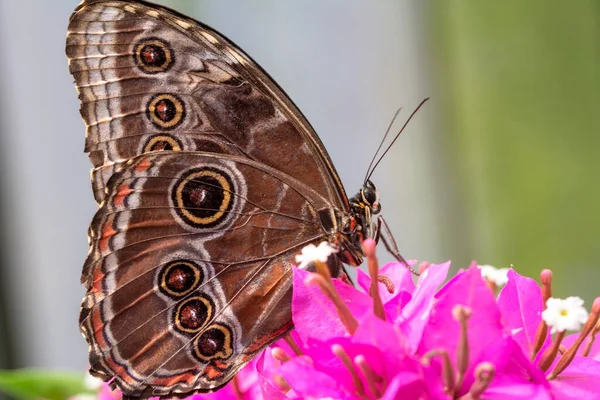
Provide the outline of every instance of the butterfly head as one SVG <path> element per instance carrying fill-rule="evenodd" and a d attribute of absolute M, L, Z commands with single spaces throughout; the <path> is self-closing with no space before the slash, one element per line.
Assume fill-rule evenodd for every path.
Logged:
<path fill-rule="evenodd" d="M 372 214 L 378 214 L 381 210 L 379 192 L 376 186 L 368 179 L 360 191 L 360 197 L 361 205 L 369 208 Z"/>
<path fill-rule="evenodd" d="M 344 263 L 357 266 L 362 262 L 363 256 L 361 245 L 363 240 L 367 238 L 376 239 L 378 231 L 377 225 L 372 216 L 379 213 L 381 210 L 379 192 L 377 188 L 370 180 L 366 180 L 363 186 L 358 193 L 349 199 L 350 205 L 350 209 L 341 222 L 341 228 L 336 244 L 342 249 L 340 256 Z"/>

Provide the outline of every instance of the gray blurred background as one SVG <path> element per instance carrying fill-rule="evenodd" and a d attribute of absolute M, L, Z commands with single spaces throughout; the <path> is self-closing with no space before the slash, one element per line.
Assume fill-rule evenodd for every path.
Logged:
<path fill-rule="evenodd" d="M 300 108 L 320 134 L 351 196 L 358 190 L 370 160 L 396 108 L 403 107 L 395 132 L 421 100 L 431 95 L 432 99 L 415 117 L 372 178 L 381 190 L 383 212 L 405 257 L 436 262 L 452 259 L 454 268 L 466 267 L 471 259 L 501 267 L 513 265 L 521 273 L 536 277 L 542 267 L 555 270 L 555 296 L 580 295 L 588 304 L 599 293 L 600 205 L 600 116 L 599 64 L 600 6 L 594 0 L 565 3 L 559 1 L 501 2 L 413 0 L 368 2 L 357 0 L 231 1 L 162 1 L 167 5 L 207 23 L 237 43 L 271 74 Z M 76 323 L 83 290 L 79 283 L 81 266 L 87 252 L 86 230 L 96 208 L 89 181 L 90 163 L 83 152 L 84 126 L 78 112 L 79 104 L 63 51 L 68 19 L 78 1 L 0 1 L 0 258 L 0 369 L 27 366 L 84 370 L 88 353 Z"/>

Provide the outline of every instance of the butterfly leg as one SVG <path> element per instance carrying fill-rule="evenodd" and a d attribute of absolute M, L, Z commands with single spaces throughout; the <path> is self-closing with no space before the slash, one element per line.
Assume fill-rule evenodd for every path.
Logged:
<path fill-rule="evenodd" d="M 407 262 L 404 258 L 400 253 L 398 247 L 389 227 L 387 223 L 383 217 L 379 216 L 377 220 L 377 228 L 374 240 L 378 243 L 380 239 L 383 243 L 387 251 L 393 256 L 400 262 L 406 266 L 413 274 L 418 275 L 420 274 L 407 264 Z"/>
<path fill-rule="evenodd" d="M 377 226 L 375 238 L 374 240 L 379 243 L 380 238 L 383 243 L 387 251 L 394 256 L 397 260 L 401 262 L 406 263 L 403 257 L 400 255 L 398 247 L 391 231 L 388 224 L 382 216 L 377 217 Z"/>

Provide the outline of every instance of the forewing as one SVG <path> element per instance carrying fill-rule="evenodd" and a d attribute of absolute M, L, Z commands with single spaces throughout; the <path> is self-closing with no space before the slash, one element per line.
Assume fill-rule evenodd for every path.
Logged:
<path fill-rule="evenodd" d="M 230 41 L 207 26 L 166 8 L 139 1 L 87 1 L 82 2 L 71 17 L 68 30 L 66 51 L 81 101 L 81 112 L 87 128 L 86 148 L 94 165 L 93 182 L 95 197 L 100 202 L 103 198 L 107 181 L 123 162 L 136 155 L 157 150 L 193 150 L 242 155 L 294 177 L 309 185 L 338 208 L 347 207 L 347 199 L 337 174 L 320 140 L 306 120 L 285 94 L 259 66 Z"/>

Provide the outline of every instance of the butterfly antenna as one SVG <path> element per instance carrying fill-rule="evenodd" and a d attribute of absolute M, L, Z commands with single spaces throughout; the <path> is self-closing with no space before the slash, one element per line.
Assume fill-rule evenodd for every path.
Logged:
<path fill-rule="evenodd" d="M 369 172 L 372 166 L 388 135 L 397 117 L 402 109 L 402 107 L 398 108 L 393 117 L 387 129 L 385 134 L 378 147 L 368 167 L 367 171 L 365 175 L 365 178 L 363 183 L 366 184 L 366 180 L 367 181 L 370 174 Z"/>
<path fill-rule="evenodd" d="M 411 114 L 398 133 L 389 145 L 375 164 L 368 175 L 365 181 L 369 180 L 371 176 L 379 164 L 387 153 L 391 148 L 400 135 L 417 112 L 430 98 L 428 97 L 423 100 L 416 108 Z"/>

